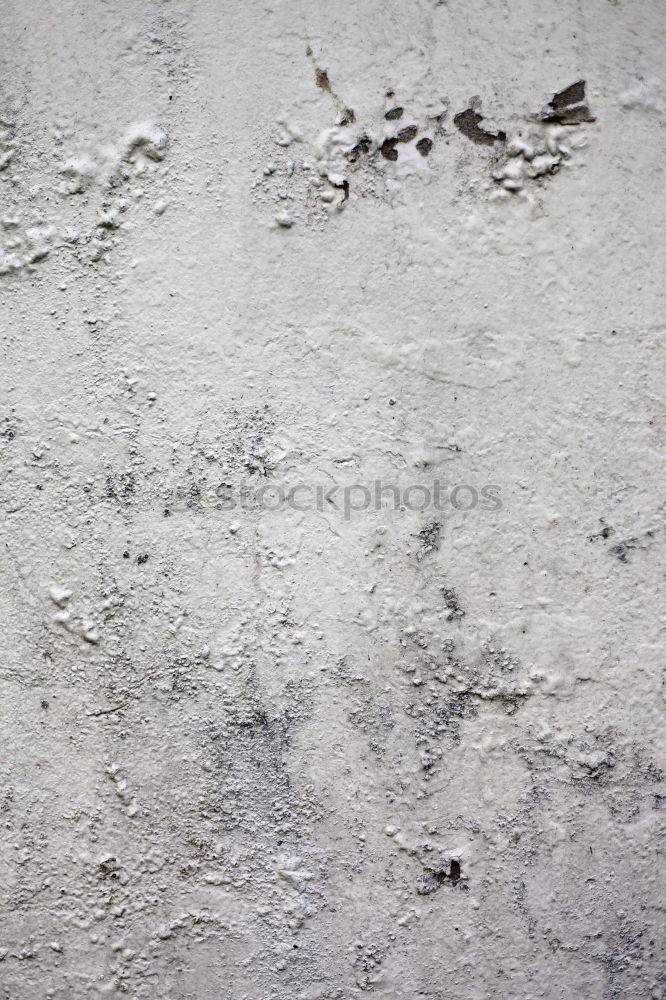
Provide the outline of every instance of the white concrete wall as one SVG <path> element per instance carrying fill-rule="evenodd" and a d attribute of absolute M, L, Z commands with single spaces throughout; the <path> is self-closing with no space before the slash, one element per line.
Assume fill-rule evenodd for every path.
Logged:
<path fill-rule="evenodd" d="M 664 998 L 659 837 L 663 825 L 660 558 L 663 548 L 664 86 L 666 11 L 662 0 L 358 0 L 49 0 L 5 0 L 1 14 L 0 273 L 3 343 L 0 480 L 2 527 L 0 998 L 23 1000 L 123 995 L 149 1000 L 343 1000 L 368 995 L 416 1000 Z"/>

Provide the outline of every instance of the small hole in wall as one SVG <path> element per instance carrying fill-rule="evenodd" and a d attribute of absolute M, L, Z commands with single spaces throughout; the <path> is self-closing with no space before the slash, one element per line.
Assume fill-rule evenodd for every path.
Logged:
<path fill-rule="evenodd" d="M 450 879 L 455 881 L 459 879 L 461 874 L 461 868 L 460 864 L 458 860 L 452 859 L 450 865 L 450 871 L 449 875 Z"/>

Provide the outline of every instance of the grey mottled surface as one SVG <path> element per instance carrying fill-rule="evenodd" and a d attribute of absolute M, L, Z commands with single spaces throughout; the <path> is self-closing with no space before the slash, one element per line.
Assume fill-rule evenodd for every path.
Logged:
<path fill-rule="evenodd" d="M 364 995 L 428 1000 L 664 998 L 661 836 L 664 821 L 662 664 L 664 201 L 664 3 L 651 0 L 305 2 L 6 0 L 3 11 L 0 127 L 0 283 L 3 347 L 0 447 L 1 563 L 0 997 L 12 1000 L 124 995 L 141 1000 L 346 1000 Z M 378 480 L 401 490 L 401 503 L 349 511 Z M 432 487 L 442 483 L 442 511 L 402 502 L 408 487 Z M 270 510 L 271 498 L 298 485 L 308 500 Z M 450 503 L 456 485 L 476 489 L 478 504 Z M 231 510 L 241 483 L 249 498 Z"/>

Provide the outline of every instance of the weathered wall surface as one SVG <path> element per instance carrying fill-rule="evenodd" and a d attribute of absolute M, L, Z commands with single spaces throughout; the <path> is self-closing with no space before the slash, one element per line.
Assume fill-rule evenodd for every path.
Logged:
<path fill-rule="evenodd" d="M 660 503 L 663 415 L 664 146 L 666 13 L 662 0 L 501 1 L 183 0 L 5 0 L 1 24 L 0 277 L 3 329 L 0 495 L 3 522 L 0 996 L 12 1000 L 123 995 L 154 1000 L 346 1000 L 360 995 L 445 1000 L 666 997 L 659 943 L 663 899 L 658 850 L 666 797 L 660 764 Z"/>

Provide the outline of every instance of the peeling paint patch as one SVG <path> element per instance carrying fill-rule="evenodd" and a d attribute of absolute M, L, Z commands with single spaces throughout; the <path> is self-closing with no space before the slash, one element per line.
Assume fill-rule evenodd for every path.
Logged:
<path fill-rule="evenodd" d="M 476 108 L 479 106 L 474 104 L 466 110 L 455 115 L 453 121 L 460 132 L 473 142 L 479 145 L 493 146 L 496 142 L 506 142 L 506 133 L 486 121 Z"/>
<path fill-rule="evenodd" d="M 584 80 L 579 80 L 555 94 L 553 96 L 542 112 L 541 118 L 546 121 L 553 121 L 565 125 L 571 125 L 596 121 L 595 117 L 591 112 L 587 102 L 585 92 L 586 84 Z"/>

